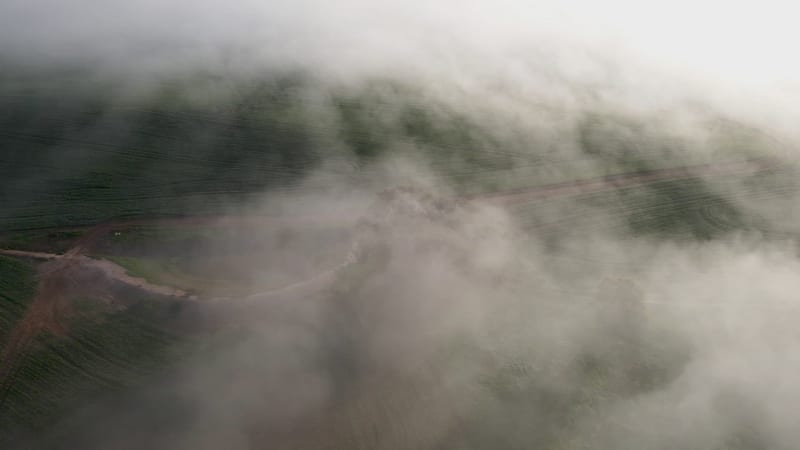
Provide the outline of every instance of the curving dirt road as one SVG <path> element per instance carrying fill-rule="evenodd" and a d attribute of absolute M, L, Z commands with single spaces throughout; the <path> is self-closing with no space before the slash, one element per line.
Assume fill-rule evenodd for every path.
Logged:
<path fill-rule="evenodd" d="M 108 260 L 90 258 L 84 255 L 91 251 L 97 242 L 114 229 L 145 225 L 170 226 L 239 226 L 281 222 L 294 223 L 298 221 L 317 220 L 327 223 L 334 221 L 352 221 L 353 215 L 340 213 L 308 217 L 277 217 L 207 216 L 119 220 L 106 222 L 93 226 L 75 243 L 73 248 L 62 255 L 50 253 L 0 249 L 0 255 L 29 258 L 46 261 L 56 261 L 60 264 L 75 265 L 89 271 L 99 272 L 110 279 L 152 294 L 182 298 L 188 296 L 188 292 L 174 287 L 154 284 L 142 278 L 130 276 L 124 268 Z M 776 167 L 776 163 L 767 158 L 742 161 L 726 162 L 621 174 L 585 180 L 557 183 L 517 189 L 486 193 L 464 198 L 469 201 L 481 201 L 503 204 L 508 204 L 555 197 L 595 193 L 665 181 L 680 180 L 701 177 L 713 177 L 765 171 Z M 311 285 L 324 285 L 333 278 L 337 272 L 353 262 L 349 260 L 336 267 L 310 278 L 286 287 L 251 295 L 250 299 L 272 294 L 285 294 L 299 289 L 303 291 Z M 59 265 L 55 265 L 51 272 L 57 273 Z M 75 226 L 63 229 L 76 230 Z M 41 277 L 45 278 L 48 274 L 42 272 Z"/>
<path fill-rule="evenodd" d="M 109 260 L 91 258 L 79 253 L 67 253 L 63 255 L 49 253 L 14 250 L 6 250 L 0 249 L 0 255 L 5 255 L 51 261 L 55 260 L 61 262 L 67 261 L 71 264 L 80 266 L 83 270 L 92 270 L 101 273 L 110 279 L 155 295 L 178 297 L 185 297 L 189 295 L 186 291 L 173 287 L 153 284 L 143 278 L 135 277 L 128 274 L 125 268 Z M 52 276 L 59 268 L 49 270 L 43 275 Z"/>
<path fill-rule="evenodd" d="M 251 225 L 267 222 L 272 223 L 288 220 L 341 220 L 352 221 L 352 214 L 339 214 L 302 218 L 218 216 L 140 219 L 110 221 L 93 226 L 77 241 L 72 249 L 62 255 L 51 253 L 0 249 L 0 255 L 40 260 L 38 292 L 25 315 L 12 330 L 0 356 L 0 408 L 20 358 L 39 333 L 49 331 L 55 334 L 65 334 L 69 310 L 69 298 L 77 292 L 86 293 L 88 288 L 96 296 L 105 297 L 111 295 L 102 289 L 103 283 L 88 283 L 94 286 L 77 286 L 83 279 L 112 280 L 154 295 L 182 298 L 190 298 L 187 292 L 174 287 L 154 284 L 144 279 L 130 276 L 124 268 L 110 261 L 86 256 L 98 241 L 114 229 L 144 225 L 194 226 L 211 225 Z M 665 181 L 753 173 L 769 170 L 775 167 L 775 163 L 767 159 L 753 160 L 701 165 L 622 174 L 586 180 L 566 182 L 477 195 L 464 198 L 469 201 L 483 201 L 502 204 L 508 204 L 555 197 L 595 193 Z M 250 295 L 243 300 L 249 301 L 301 297 L 312 292 L 320 292 L 337 278 L 337 274 L 358 260 L 350 255 L 347 260 L 333 268 L 310 278 L 285 287 Z M 62 230 L 75 230 L 77 227 L 66 227 Z"/>

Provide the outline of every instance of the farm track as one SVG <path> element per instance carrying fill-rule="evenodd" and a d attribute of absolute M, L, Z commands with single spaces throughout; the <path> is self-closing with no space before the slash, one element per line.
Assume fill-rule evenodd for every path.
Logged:
<path fill-rule="evenodd" d="M 55 335 L 65 335 L 71 297 L 77 292 L 86 293 L 88 287 L 76 285 L 88 275 L 118 282 L 150 294 L 179 298 L 189 298 L 188 292 L 173 287 L 153 284 L 144 279 L 130 276 L 124 268 L 110 261 L 88 257 L 97 242 L 113 230 L 139 226 L 239 226 L 281 222 L 294 223 L 318 220 L 326 224 L 333 220 L 347 222 L 352 221 L 352 215 L 340 213 L 331 215 L 287 218 L 266 217 L 212 216 L 114 220 L 89 227 L 65 227 L 44 229 L 50 231 L 68 231 L 89 230 L 64 254 L 0 249 L 2 255 L 40 260 L 38 292 L 25 314 L 12 330 L 0 356 L 0 410 L 15 378 L 20 362 L 39 334 L 49 332 Z M 766 171 L 777 167 L 773 162 L 764 159 L 701 165 L 622 174 L 597 178 L 480 194 L 463 198 L 469 201 L 483 201 L 505 205 L 510 205 L 558 197 L 565 197 L 604 192 L 662 182 L 705 177 L 718 177 Z M 291 294 L 324 288 L 340 270 L 350 264 L 349 260 L 334 268 L 286 287 L 250 295 L 246 300 L 291 296 Z M 101 283 L 91 288 L 93 294 L 109 298 Z"/>
<path fill-rule="evenodd" d="M 193 226 L 250 226 L 262 224 L 291 223 L 315 221 L 322 223 L 340 222 L 345 223 L 352 221 L 351 215 L 339 214 L 287 217 L 248 217 L 220 215 L 161 218 L 144 218 L 124 220 L 114 220 L 88 227 L 73 226 L 39 229 L 48 232 L 89 230 L 74 245 L 72 249 L 63 255 L 40 252 L 0 249 L 0 254 L 44 260 L 62 259 L 75 259 L 88 267 L 99 269 L 112 279 L 137 287 L 149 292 L 163 295 L 186 296 L 184 291 L 150 284 L 144 280 L 128 276 L 122 267 L 109 261 L 89 258 L 83 255 L 91 252 L 96 242 L 113 230 L 139 226 L 170 226 L 174 227 Z M 488 193 L 465 197 L 466 201 L 481 201 L 509 205 L 544 199 L 594 193 L 645 185 L 660 182 L 682 180 L 700 177 L 713 177 L 758 172 L 773 169 L 776 165 L 768 159 L 711 164 L 629 173 L 578 181 L 566 182 Z"/>
<path fill-rule="evenodd" d="M 576 195 L 602 192 L 610 190 L 627 188 L 666 181 L 675 181 L 703 177 L 712 177 L 764 171 L 775 167 L 774 162 L 764 159 L 682 167 L 613 175 L 580 181 L 573 181 L 533 187 L 477 195 L 469 198 L 505 204 L 509 204 L 553 197 Z"/>

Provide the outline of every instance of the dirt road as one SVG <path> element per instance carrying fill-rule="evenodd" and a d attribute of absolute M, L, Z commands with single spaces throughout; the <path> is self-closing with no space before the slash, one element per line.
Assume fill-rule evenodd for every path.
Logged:
<path fill-rule="evenodd" d="M 775 168 L 775 163 L 767 160 L 749 160 L 732 162 L 653 170 L 644 172 L 637 172 L 613 175 L 585 180 L 564 182 L 538 186 L 476 195 L 472 199 L 508 204 L 547 198 L 601 192 L 650 184 L 665 181 L 683 180 L 702 177 L 715 177 L 748 173 L 755 173 Z"/>
<path fill-rule="evenodd" d="M 38 292 L 25 315 L 12 330 L 0 356 L 0 404 L 12 380 L 20 358 L 37 335 L 45 330 L 57 334 L 66 332 L 70 296 L 76 292 L 86 292 L 86 286 L 76 286 L 77 281 L 92 278 L 99 281 L 93 288 L 95 295 L 110 295 L 101 288 L 112 280 L 151 294 L 179 298 L 188 298 L 188 292 L 173 287 L 153 284 L 144 279 L 130 276 L 124 268 L 110 261 L 86 256 L 99 240 L 115 229 L 137 226 L 229 226 L 312 220 L 319 220 L 329 224 L 331 220 L 352 220 L 353 215 L 340 212 L 313 217 L 295 217 L 291 218 L 267 217 L 217 216 L 114 220 L 93 226 L 63 255 L 50 253 L 0 249 L 0 255 L 28 258 L 44 261 L 40 266 Z M 766 159 L 701 165 L 622 174 L 591 179 L 558 183 L 477 195 L 465 198 L 469 201 L 483 201 L 502 204 L 510 204 L 554 197 L 595 193 L 671 180 L 680 180 L 701 177 L 715 177 L 758 172 L 772 169 L 776 165 Z M 309 292 L 322 290 L 334 280 L 339 272 L 353 262 L 349 260 L 330 270 L 286 287 L 251 295 L 245 299 L 250 301 L 301 296 Z M 76 226 L 63 229 L 76 230 Z"/>

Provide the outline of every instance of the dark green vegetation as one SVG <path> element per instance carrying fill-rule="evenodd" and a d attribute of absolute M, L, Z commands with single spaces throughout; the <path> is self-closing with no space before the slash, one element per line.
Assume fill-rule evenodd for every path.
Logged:
<path fill-rule="evenodd" d="M 471 193 L 702 162 L 749 157 L 774 144 L 762 135 L 726 121 L 705 119 L 713 131 L 700 152 L 695 151 L 698 144 L 658 127 L 661 116 L 643 121 L 616 115 L 589 113 L 575 123 L 564 122 L 559 111 L 532 111 L 532 120 L 546 124 L 539 130 L 518 119 L 512 125 L 481 111 L 476 104 L 470 114 L 419 90 L 389 81 L 374 82 L 360 88 L 325 86 L 297 74 L 269 79 L 232 80 L 211 76 L 163 80 L 152 86 L 133 88 L 68 72 L 57 78 L 10 72 L 0 77 L 0 204 L 0 231 L 75 225 L 88 225 L 115 218 L 218 213 L 265 190 L 292 189 L 323 162 L 366 168 L 382 155 L 402 155 L 426 162 L 439 175 L 451 181 L 462 192 Z"/>
<path fill-rule="evenodd" d="M 666 238 L 705 240 L 721 236 L 733 231 L 752 230 L 767 231 L 765 227 L 759 228 L 755 225 L 756 218 L 747 216 L 726 196 L 707 188 L 699 180 L 682 180 L 678 181 L 666 181 L 609 192 L 584 195 L 576 200 L 586 207 L 580 210 L 570 209 L 570 213 L 550 215 L 541 213 L 545 211 L 557 211 L 573 204 L 576 199 L 554 199 L 545 203 L 539 202 L 518 206 L 524 224 L 532 228 L 551 233 L 552 239 L 557 239 L 568 229 L 588 231 L 602 229 L 614 233 L 625 233 L 631 231 L 637 234 Z M 624 220 L 609 220 L 609 216 Z"/>
<path fill-rule="evenodd" d="M 298 74 L 264 80 L 230 80 L 212 75 L 160 81 L 154 88 L 124 88 L 112 82 L 85 79 L 79 72 L 54 77 L 0 74 L 0 247 L 64 253 L 97 222 L 135 218 L 224 214 L 267 192 L 300 190 L 304 177 L 327 164 L 354 178 L 387 155 L 419 160 L 452 186 L 459 196 L 666 168 L 771 155 L 777 144 L 753 130 L 716 118 L 703 119 L 709 133 L 696 141 L 659 126 L 659 116 L 637 121 L 620 113 L 590 111 L 568 124 L 554 119 L 559 112 L 545 111 L 531 120 L 552 120 L 540 130 L 519 119 L 510 125 L 475 108 L 469 114 L 424 92 L 399 83 L 377 80 L 359 88 L 321 85 Z M 174 323 L 175 303 L 128 294 L 117 300 L 128 307 L 113 307 L 97 298 L 75 301 L 66 336 L 40 335 L 20 359 L 0 405 L 0 436 L 10 440 L 56 429 L 45 445 L 53 446 L 71 414 L 137 391 L 186 359 L 205 338 L 179 332 Z M 480 367 L 481 404 L 447 438 L 448 448 L 568 448 L 578 418 L 595 413 L 613 400 L 650 392 L 668 382 L 686 358 L 686 348 L 664 344 L 657 329 L 627 330 L 612 323 L 595 331 L 598 341 L 611 339 L 619 345 L 589 349 L 574 361 L 545 361 L 524 354 Z M 761 172 L 654 182 L 603 191 L 519 202 L 511 209 L 525 228 L 544 235 L 552 251 L 577 234 L 595 232 L 679 241 L 705 241 L 737 231 L 784 237 L 793 231 L 771 229 L 768 211 L 758 211 L 751 202 L 790 198 L 796 189 L 792 167 Z M 130 274 L 206 296 L 235 296 L 291 284 L 337 263 L 348 250 L 353 231 L 277 226 L 266 231 L 209 226 L 152 225 L 111 226 L 93 246 L 92 254 L 124 265 Z M 34 268 L 17 260 L 0 256 L 0 338 L 4 340 L 19 321 L 35 291 Z M 342 245 L 303 269 L 280 266 L 299 244 L 319 235 Z M 345 368 L 333 378 L 346 380 L 357 371 L 347 352 L 358 348 L 351 334 L 333 336 L 346 344 L 332 357 Z M 445 357 L 460 364 L 494 358 L 492 352 L 466 342 Z M 564 392 L 550 382 L 550 365 L 567 364 L 578 388 Z M 348 296 L 360 283 L 344 283 L 338 295 Z M 258 258 L 269 251 L 275 264 L 266 268 Z M 352 278 L 364 278 L 369 270 L 351 269 Z M 538 418 L 536 424 L 515 422 L 513 417 Z M 425 396 L 409 387 L 409 396 Z"/>
<path fill-rule="evenodd" d="M 180 339 L 162 326 L 169 314 L 168 306 L 156 300 L 136 297 L 132 306 L 122 311 L 112 311 L 98 299 L 85 299 L 74 302 L 75 314 L 70 322 L 68 336 L 40 335 L 26 350 L 15 369 L 4 396 L 0 417 L 0 427 L 6 446 L 18 439 L 37 435 L 43 430 L 48 430 L 80 407 L 149 381 L 154 373 L 165 369 L 172 363 L 180 360 Z"/>
<path fill-rule="evenodd" d="M 75 230 L 36 229 L 32 230 L 20 231 L 10 233 L 0 238 L 0 248 L 8 249 L 23 250 L 58 253 L 61 254 L 73 247 L 78 239 L 85 234 L 83 230 Z"/>
<path fill-rule="evenodd" d="M 0 446 L 11 448 L 21 439 L 37 435 L 50 428 L 77 408 L 144 382 L 154 373 L 168 367 L 171 361 L 178 361 L 186 342 L 167 327 L 175 313 L 173 304 L 162 299 L 147 298 L 133 293 L 117 292 L 118 300 L 132 305 L 121 310 L 98 298 L 84 298 L 70 302 L 71 315 L 66 326 L 68 335 L 53 335 L 49 330 L 38 334 L 33 341 L 25 341 L 16 353 L 9 353 L 11 332 L 22 326 L 23 318 L 36 293 L 36 274 L 32 265 L 15 258 L 0 256 L 0 341 L 3 345 L 3 379 L 0 387 Z"/>
<path fill-rule="evenodd" d="M 34 269 L 28 264 L 5 256 L 0 256 L 0 298 L 2 302 L 0 306 L 0 342 L 5 343 L 9 332 L 13 326 L 23 315 L 35 293 L 36 285 Z"/>

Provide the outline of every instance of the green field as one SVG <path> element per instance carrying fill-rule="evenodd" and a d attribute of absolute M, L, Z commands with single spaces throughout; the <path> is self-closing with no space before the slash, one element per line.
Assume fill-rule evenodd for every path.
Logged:
<path fill-rule="evenodd" d="M 674 382 L 692 359 L 691 345 L 654 319 L 638 328 L 623 307 L 580 336 L 592 344 L 573 352 L 542 349 L 535 339 L 567 335 L 571 317 L 594 324 L 592 304 L 598 279 L 636 272 L 647 258 L 591 246 L 591 240 L 692 248 L 744 236 L 780 243 L 798 236 L 796 223 L 786 219 L 796 197 L 796 167 L 790 162 L 751 173 L 685 177 L 519 201 L 506 208 L 520 238 L 515 252 L 530 247 L 548 263 L 530 271 L 493 273 L 493 253 L 476 263 L 453 242 L 474 213 L 457 198 L 673 168 L 779 157 L 783 149 L 768 135 L 711 113 L 698 119 L 706 133 L 698 137 L 671 129 L 668 114 L 640 117 L 593 105 L 566 122 L 563 111 L 535 107 L 528 119 L 492 116 L 477 103 L 460 105 L 404 83 L 376 79 L 356 87 L 323 83 L 299 74 L 237 80 L 201 75 L 162 79 L 141 95 L 128 94 L 113 82 L 91 82 L 74 72 L 49 77 L 7 72 L 0 79 L 0 248 L 64 253 L 100 223 L 116 221 L 93 242 L 89 256 L 115 262 L 134 277 L 186 290 L 203 300 L 242 297 L 304 281 L 340 263 L 363 228 L 377 234 L 376 251 L 338 276 L 321 307 L 297 301 L 297 311 L 265 300 L 243 314 L 222 300 L 205 309 L 115 286 L 111 301 L 103 296 L 74 298 L 64 337 L 43 333 L 24 351 L 0 398 L 0 447 L 29 443 L 33 448 L 103 448 L 105 441 L 92 439 L 95 420 L 113 444 L 123 443 L 126 425 L 142 435 L 142 447 L 191 448 L 190 433 L 242 420 L 241 435 L 289 439 L 292 431 L 311 441 L 307 448 L 591 449 L 604 411 L 660 393 Z M 333 195 L 313 175 L 323 173 L 368 191 L 381 183 L 392 158 L 414 161 L 447 189 L 446 200 L 459 206 L 441 229 L 417 218 L 395 230 L 379 221 L 357 229 L 304 222 L 243 227 L 146 223 L 149 219 L 253 213 L 267 195 L 316 195 L 336 205 Z M 0 342 L 4 343 L 36 292 L 35 263 L 0 255 Z M 517 315 L 491 310 L 473 330 L 451 332 L 452 318 L 435 304 L 474 294 L 522 307 Z M 275 418 L 275 404 L 294 406 L 295 398 L 282 397 L 284 384 L 311 398 L 317 388 L 337 413 L 320 426 L 315 415 L 293 428 Z M 470 269 L 487 266 L 472 275 L 478 288 L 455 293 L 423 282 L 426 274 Z M 589 266 L 593 274 L 555 287 L 545 282 L 549 270 L 579 273 Z M 441 434 L 409 436 L 429 425 L 415 415 L 420 410 L 442 415 Z M 181 321 L 212 317 L 228 306 L 239 321 L 197 321 L 196 330 Z M 516 276 L 523 280 L 516 300 L 497 286 Z M 645 298 L 636 288 L 622 282 L 610 296 Z M 407 237 L 428 226 L 436 238 L 421 243 Z M 385 278 L 404 263 L 410 275 L 395 284 Z M 409 291 L 408 307 L 384 300 Z M 410 251 L 431 257 L 417 263 L 401 259 Z M 239 382 L 260 388 L 250 394 L 235 391 Z M 469 235 L 477 243 L 494 229 L 489 229 Z M 436 409 L 452 403 L 458 415 Z M 167 399 L 163 408 L 153 407 L 160 395 Z"/>
<path fill-rule="evenodd" d="M 0 305 L 0 342 L 5 343 L 8 333 L 13 326 L 23 315 L 36 290 L 35 273 L 33 267 L 16 259 L 0 256 L 0 297 L 3 301 Z"/>
<path fill-rule="evenodd" d="M 136 305 L 122 312 L 111 312 L 94 298 L 77 301 L 78 315 L 70 322 L 70 335 L 66 338 L 49 335 L 40 336 L 22 359 L 15 371 L 13 382 L 5 396 L 2 408 L 2 422 L 3 435 L 12 439 L 34 435 L 53 426 L 76 409 L 130 387 L 139 386 L 148 381 L 153 374 L 180 360 L 177 350 L 180 339 L 158 325 L 164 318 L 163 306 L 153 300 L 139 299 Z"/>
<path fill-rule="evenodd" d="M 165 80 L 145 96 L 130 98 L 111 95 L 120 86 L 88 84 L 79 74 L 43 79 L 23 73 L 8 73 L 0 81 L 0 97 L 6 107 L 0 115 L 0 231 L 91 224 L 115 218 L 221 213 L 265 190 L 293 191 L 313 170 L 341 163 L 345 176 L 357 176 L 352 167 L 369 170 L 371 162 L 388 155 L 417 159 L 454 184 L 459 192 L 472 193 L 636 171 L 750 157 L 780 150 L 771 138 L 737 124 L 713 117 L 705 118 L 712 135 L 699 144 L 657 125 L 664 117 L 636 119 L 613 113 L 589 112 L 575 123 L 559 123 L 560 111 L 540 110 L 538 119 L 553 126 L 541 130 L 518 122 L 508 131 L 497 131 L 492 119 L 479 112 L 467 113 L 403 84 L 379 80 L 360 88 L 322 87 L 305 77 L 294 75 L 264 79 L 233 81 L 201 76 Z M 325 100 L 307 100 L 312 94 Z"/>

